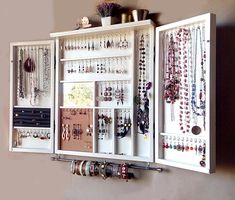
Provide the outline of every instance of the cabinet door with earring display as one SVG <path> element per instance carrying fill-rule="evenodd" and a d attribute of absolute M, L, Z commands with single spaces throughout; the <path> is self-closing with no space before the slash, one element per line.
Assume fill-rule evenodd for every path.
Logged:
<path fill-rule="evenodd" d="M 128 160 L 149 161 L 153 161 L 153 92 L 152 88 L 153 80 L 154 24 L 149 20 L 146 21 L 124 24 L 113 25 L 109 27 L 100 27 L 50 34 L 56 39 L 57 59 L 56 90 L 56 108 L 55 112 L 56 120 L 56 138 L 55 149 L 56 153 L 62 154 L 106 158 Z M 76 115 L 72 116 L 68 113 L 75 109 Z M 86 135 L 86 130 L 91 130 L 91 135 Z M 81 111 L 91 114 L 84 114 L 77 116 Z M 74 139 L 72 136 L 74 132 L 74 136 L 79 133 Z M 66 140 L 66 135 L 70 136 Z"/>
<path fill-rule="evenodd" d="M 156 29 L 156 44 L 157 48 L 156 73 L 156 112 L 158 117 L 156 119 L 156 161 L 165 164 L 206 173 L 213 173 L 215 169 L 215 17 L 212 13 L 203 15 L 163 26 Z"/>
<path fill-rule="evenodd" d="M 11 43 L 10 48 L 11 53 L 10 76 L 11 81 L 10 103 L 10 151 L 40 152 L 46 153 L 53 152 L 54 134 L 53 123 L 54 125 L 54 91 L 54 41 L 34 41 L 32 42 L 25 42 Z"/>

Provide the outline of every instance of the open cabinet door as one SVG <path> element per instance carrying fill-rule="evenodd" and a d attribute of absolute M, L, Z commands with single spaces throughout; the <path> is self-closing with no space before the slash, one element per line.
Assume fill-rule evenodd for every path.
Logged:
<path fill-rule="evenodd" d="M 9 151 L 21 152 L 54 153 L 54 143 L 54 41 L 34 41 L 30 42 L 19 42 L 10 44 L 10 101 L 9 146 Z"/>
<path fill-rule="evenodd" d="M 216 133 L 215 126 L 215 74 L 216 70 L 215 66 L 216 28 L 215 15 L 211 14 L 206 14 L 174 23 L 173 23 L 156 28 L 156 69 L 155 74 L 156 80 L 155 89 L 156 93 L 155 100 L 155 162 L 167 165 L 200 172 L 209 173 L 215 172 L 215 137 Z"/>

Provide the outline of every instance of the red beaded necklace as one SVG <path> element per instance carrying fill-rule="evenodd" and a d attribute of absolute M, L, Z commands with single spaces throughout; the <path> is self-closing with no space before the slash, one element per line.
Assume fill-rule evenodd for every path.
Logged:
<path fill-rule="evenodd" d="M 190 126 L 190 116 L 189 95 L 189 70 L 191 67 L 191 58 L 190 52 L 191 44 L 191 35 L 190 30 L 185 28 L 181 28 L 177 33 L 177 39 L 179 52 L 178 53 L 178 62 L 180 74 L 180 88 L 179 93 L 180 97 L 179 114 L 179 122 L 180 130 L 184 133 L 189 132 Z"/>
<path fill-rule="evenodd" d="M 179 89 L 180 85 L 179 74 L 178 60 L 176 54 L 178 50 L 177 49 L 177 44 L 174 36 L 171 32 L 170 37 L 167 33 L 165 38 L 167 49 L 167 54 L 165 74 L 164 81 L 164 98 L 166 102 L 166 103 L 170 103 L 172 107 L 171 112 L 171 120 L 174 121 L 174 112 L 173 105 L 179 98 Z"/>

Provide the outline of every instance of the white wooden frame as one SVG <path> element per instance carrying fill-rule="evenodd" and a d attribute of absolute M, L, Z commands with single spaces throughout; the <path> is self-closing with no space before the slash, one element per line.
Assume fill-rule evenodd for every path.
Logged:
<path fill-rule="evenodd" d="M 215 121 L 216 117 L 215 112 L 215 76 L 216 72 L 215 63 L 215 47 L 216 29 L 215 15 L 211 14 L 206 14 L 199 16 L 177 22 L 158 27 L 156 29 L 156 74 L 155 72 L 156 81 L 155 88 L 156 92 L 155 101 L 155 114 L 156 118 L 155 125 L 155 162 L 162 164 L 191 170 L 206 173 L 211 173 L 215 172 L 215 136 L 216 138 Z M 164 158 L 161 142 L 161 135 L 163 131 L 163 101 L 162 85 L 161 56 L 161 32 L 176 28 L 182 27 L 199 22 L 203 22 L 205 25 L 205 35 L 207 56 L 206 65 L 206 82 L 207 80 L 206 89 L 207 93 L 206 104 L 207 105 L 206 110 L 206 135 L 204 139 L 206 140 L 206 167 L 196 166 L 172 160 L 168 160 Z"/>

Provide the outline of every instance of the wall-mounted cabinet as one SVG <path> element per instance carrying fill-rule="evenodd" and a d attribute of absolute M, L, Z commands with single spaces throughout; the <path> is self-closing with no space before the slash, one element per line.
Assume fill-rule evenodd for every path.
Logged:
<path fill-rule="evenodd" d="M 215 24 L 214 15 L 208 14 L 156 28 L 150 20 L 64 32 L 52 33 L 53 42 L 43 42 L 11 43 L 11 103 L 10 126 L 10 150 L 17 151 L 40 152 L 53 152 L 57 154 L 136 161 L 160 163 L 207 173 L 214 171 L 215 119 L 214 97 L 215 65 Z"/>

